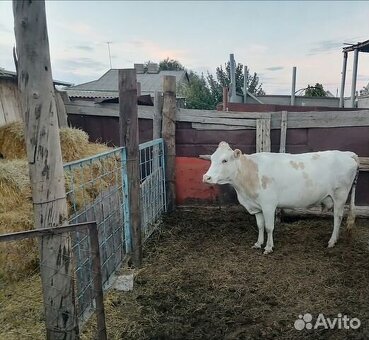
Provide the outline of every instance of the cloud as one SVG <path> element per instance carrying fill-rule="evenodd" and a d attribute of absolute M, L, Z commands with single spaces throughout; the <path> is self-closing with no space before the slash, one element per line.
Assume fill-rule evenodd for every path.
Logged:
<path fill-rule="evenodd" d="M 72 71 L 80 69 L 84 69 L 97 70 L 106 69 L 107 65 L 99 61 L 95 60 L 91 58 L 79 58 L 74 60 L 70 59 L 61 59 L 55 60 L 55 65 L 56 63 L 57 67 L 62 69 L 66 71 Z"/>
<path fill-rule="evenodd" d="M 266 68 L 266 70 L 271 71 L 278 71 L 284 69 L 284 67 L 282 66 L 272 66 L 274 67 L 270 67 Z"/>
<path fill-rule="evenodd" d="M 86 45 L 76 45 L 75 48 L 86 51 L 90 52 L 94 50 L 94 48 L 90 46 Z"/>

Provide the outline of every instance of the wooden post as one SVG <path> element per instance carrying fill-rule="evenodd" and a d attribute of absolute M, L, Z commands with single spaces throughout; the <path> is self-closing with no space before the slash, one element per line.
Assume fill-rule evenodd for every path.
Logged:
<path fill-rule="evenodd" d="M 270 152 L 271 150 L 270 129 L 270 123 L 271 119 L 269 118 L 260 118 L 256 120 L 256 152 Z"/>
<path fill-rule="evenodd" d="M 243 85 L 244 98 L 243 102 L 246 103 L 247 103 L 248 84 L 248 69 L 246 65 L 244 67 L 244 87 Z"/>
<path fill-rule="evenodd" d="M 57 110 L 58 122 L 59 128 L 63 128 L 68 127 L 67 119 L 67 115 L 66 110 L 62 96 L 59 91 L 55 90 L 55 94 L 56 106 Z"/>
<path fill-rule="evenodd" d="M 176 154 L 175 145 L 176 113 L 176 76 L 164 76 L 163 83 L 163 91 L 164 95 L 163 102 L 163 110 L 162 133 L 163 138 L 165 142 L 166 166 L 166 182 L 168 209 L 169 212 L 175 210 L 175 202 L 176 198 L 175 189 L 175 158 Z"/>
<path fill-rule="evenodd" d="M 285 153 L 286 151 L 286 142 L 287 124 L 287 111 L 282 111 L 281 118 L 281 128 L 280 143 L 280 147 L 279 152 L 281 153 Z"/>
<path fill-rule="evenodd" d="M 13 0 L 16 45 L 18 60 L 18 85 L 21 93 L 23 117 L 25 124 L 25 137 L 33 202 L 35 226 L 39 228 L 55 227 L 64 224 L 67 220 L 67 210 L 64 175 L 62 160 L 54 89 L 52 78 L 44 1 L 21 1 Z M 66 235 L 62 237 L 45 236 L 40 241 L 40 267 L 45 309 L 46 335 L 47 339 L 78 339 L 78 327 L 73 296 L 73 267 L 71 263 L 72 254 L 70 237 Z"/>
<path fill-rule="evenodd" d="M 127 151 L 127 165 L 128 187 L 130 221 L 132 240 L 132 254 L 133 264 L 137 267 L 141 266 L 142 258 L 142 241 L 141 230 L 140 207 L 140 182 L 139 159 L 139 135 L 137 99 L 137 92 L 136 69 L 119 69 L 119 99 L 120 121 L 120 136 L 121 146 L 125 146 Z"/>
<path fill-rule="evenodd" d="M 228 111 L 228 89 L 227 87 L 223 87 L 223 111 Z"/>
<path fill-rule="evenodd" d="M 92 258 L 92 268 L 94 288 L 96 308 L 97 327 L 97 331 L 96 338 L 100 340 L 106 340 L 107 338 L 105 319 L 104 301 L 103 294 L 102 276 L 101 269 L 101 264 L 99 248 L 98 233 L 96 222 L 89 225 L 89 232 L 91 248 Z"/>
<path fill-rule="evenodd" d="M 153 126 L 153 139 L 157 139 L 161 137 L 162 121 L 163 98 L 163 96 L 162 92 L 156 90 L 155 94 L 154 103 L 155 109 L 154 113 Z"/>

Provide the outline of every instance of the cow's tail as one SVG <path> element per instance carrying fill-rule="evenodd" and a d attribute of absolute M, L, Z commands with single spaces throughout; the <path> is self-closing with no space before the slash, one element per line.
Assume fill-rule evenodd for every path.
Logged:
<path fill-rule="evenodd" d="M 351 231 L 355 224 L 356 213 L 355 210 L 355 199 L 356 187 L 358 179 L 359 173 L 359 166 L 360 164 L 359 159 L 357 155 L 353 156 L 353 157 L 357 164 L 357 168 L 356 173 L 351 189 L 351 193 L 349 211 L 347 221 L 347 231 Z"/>

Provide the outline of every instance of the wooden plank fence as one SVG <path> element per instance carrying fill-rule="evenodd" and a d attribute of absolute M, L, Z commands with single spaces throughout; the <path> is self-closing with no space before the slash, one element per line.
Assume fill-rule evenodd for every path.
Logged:
<path fill-rule="evenodd" d="M 192 123 L 193 128 L 201 130 L 223 130 L 256 129 L 256 119 L 271 118 L 271 129 L 281 129 L 281 127 L 286 111 L 268 113 L 262 112 L 230 112 L 211 110 L 202 110 L 184 109 L 177 109 L 176 121 Z M 288 112 L 288 128 L 317 128 L 365 126 L 369 126 L 369 110 L 360 110 L 358 111 L 324 111 L 302 112 Z M 96 103 L 89 101 L 78 100 L 65 103 L 67 114 L 74 114 L 113 117 L 119 117 L 119 104 L 113 103 Z M 142 119 L 154 119 L 155 108 L 150 106 L 138 106 L 138 117 Z"/>

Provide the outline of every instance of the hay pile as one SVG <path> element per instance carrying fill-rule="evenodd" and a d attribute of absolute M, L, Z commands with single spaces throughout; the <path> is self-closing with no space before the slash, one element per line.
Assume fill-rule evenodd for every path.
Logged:
<path fill-rule="evenodd" d="M 33 229 L 33 209 L 24 136 L 23 123 L 17 122 L 0 127 L 0 154 L 5 159 L 0 159 L 0 233 L 6 233 Z M 111 178 L 106 177 L 95 181 L 91 181 L 107 169 L 111 172 L 116 165 L 116 160 L 113 158 L 92 163 L 90 167 L 79 169 L 66 173 L 66 192 L 75 187 L 75 196 L 69 195 L 68 200 L 69 213 L 73 213 L 73 208 L 79 209 L 84 205 L 93 201 L 100 191 L 112 184 Z M 28 275 L 36 269 L 38 261 L 37 240 L 26 240 L 21 242 L 0 243 L 0 280 L 15 280 Z M 63 162 L 69 162 L 110 150 L 105 144 L 89 143 L 89 136 L 82 130 L 71 128 L 62 128 L 60 134 Z M 82 183 L 90 181 L 88 185 L 82 187 Z M 72 204 L 71 200 L 76 201 L 76 205 Z"/>
<path fill-rule="evenodd" d="M 108 148 L 102 144 L 89 143 L 87 133 L 82 130 L 73 128 L 62 128 L 60 131 L 60 138 L 63 160 L 64 162 L 68 162 L 82 158 L 88 155 L 99 153 L 101 149 L 107 150 Z M 4 159 L 8 159 L 9 160 L 26 158 L 26 151 L 24 130 L 24 126 L 22 122 L 13 122 L 0 127 L 0 153 Z"/>

